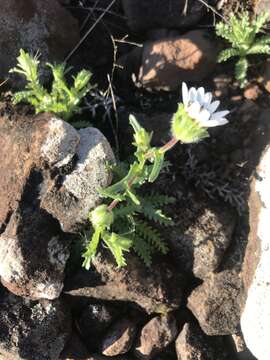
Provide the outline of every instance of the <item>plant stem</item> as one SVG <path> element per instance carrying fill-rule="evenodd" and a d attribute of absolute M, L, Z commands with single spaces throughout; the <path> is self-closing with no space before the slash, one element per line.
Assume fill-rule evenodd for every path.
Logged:
<path fill-rule="evenodd" d="M 171 137 L 173 138 L 170 140 L 164 145 L 160 148 L 160 152 L 163 153 L 165 153 L 176 145 L 178 141 L 175 137 Z M 118 200 L 114 200 L 108 205 L 107 210 L 110 211 L 111 211 L 118 205 L 119 201 Z M 129 188 L 130 188 L 137 177 L 135 176 L 129 180 L 128 184 Z M 151 157 L 152 156 L 152 152 L 151 151 L 147 153 L 146 152 L 145 157 L 146 159 Z"/>

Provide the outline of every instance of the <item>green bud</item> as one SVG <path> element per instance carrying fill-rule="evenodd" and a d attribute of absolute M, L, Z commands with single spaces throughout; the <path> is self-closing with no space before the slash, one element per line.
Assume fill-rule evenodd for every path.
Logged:
<path fill-rule="evenodd" d="M 134 130 L 134 138 L 135 142 L 134 145 L 137 146 L 138 150 L 141 151 L 146 152 L 148 151 L 150 147 L 150 143 L 152 138 L 152 133 L 148 133 L 143 127 L 142 128 L 136 119 L 133 115 L 130 115 L 129 119 L 132 126 Z"/>
<path fill-rule="evenodd" d="M 195 120 L 190 117 L 186 112 L 183 104 L 179 104 L 178 110 L 174 115 L 172 120 L 171 129 L 172 134 L 175 138 L 183 143 L 195 143 L 209 136 L 207 130 L 203 127 Z"/>
<path fill-rule="evenodd" d="M 104 228 L 109 228 L 112 223 L 113 223 L 114 217 L 112 212 L 107 210 L 107 205 L 101 205 L 97 207 L 90 213 L 89 218 L 92 224 L 95 229 L 101 228 L 106 229 Z"/>

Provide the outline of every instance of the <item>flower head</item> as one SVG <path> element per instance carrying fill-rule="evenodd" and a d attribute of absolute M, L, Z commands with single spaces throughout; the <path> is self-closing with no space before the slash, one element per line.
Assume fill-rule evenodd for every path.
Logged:
<path fill-rule="evenodd" d="M 172 133 L 174 137 L 183 143 L 192 143 L 197 142 L 209 136 L 207 128 L 226 124 L 228 121 L 225 117 L 230 111 L 224 111 L 216 112 L 217 109 L 220 103 L 219 101 L 212 101 L 212 95 L 210 92 L 206 93 L 203 87 L 196 89 L 193 87 L 189 90 L 185 82 L 182 85 L 182 91 L 183 103 L 180 103 L 177 111 L 174 115 L 172 121 Z"/>
<path fill-rule="evenodd" d="M 193 87 L 189 89 L 184 81 L 182 84 L 182 95 L 184 107 L 190 117 L 197 121 L 202 127 L 212 127 L 224 125 L 228 123 L 228 120 L 224 117 L 229 114 L 228 110 L 216 112 L 216 111 L 220 104 L 220 101 L 212 101 L 212 94 L 209 92 L 205 93 L 203 86 L 197 89 Z"/>

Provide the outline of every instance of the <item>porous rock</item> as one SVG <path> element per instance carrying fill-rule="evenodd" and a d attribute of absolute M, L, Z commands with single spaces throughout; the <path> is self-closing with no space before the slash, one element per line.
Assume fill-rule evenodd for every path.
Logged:
<path fill-rule="evenodd" d="M 235 333 L 237 331 L 240 321 L 240 316 L 242 300 L 242 283 L 239 274 L 235 271 L 225 270 L 219 273 L 213 273 L 200 285 L 194 289 L 188 299 L 188 303 L 187 305 L 199 322 L 201 329 L 208 335 L 227 335 Z"/>
<path fill-rule="evenodd" d="M 148 360 L 152 359 L 168 346 L 176 338 L 178 329 L 177 326 L 177 322 L 174 313 L 169 313 L 165 315 L 157 316 L 152 319 L 143 327 L 141 331 L 138 335 L 138 340 L 134 352 L 136 358 Z"/>
<path fill-rule="evenodd" d="M 113 324 L 108 330 L 105 335 L 103 339 L 101 349 L 102 347 L 102 354 L 109 356 L 115 356 L 127 353 L 131 348 L 136 334 L 137 325 L 135 319 L 123 318 Z"/>
<path fill-rule="evenodd" d="M 188 273 L 192 273 L 196 278 L 204 279 L 208 277 L 210 273 L 215 271 L 219 266 L 230 243 L 235 225 L 235 214 L 227 207 L 218 208 L 204 205 L 199 212 L 198 216 L 187 226 L 183 229 L 183 224 L 180 222 L 180 228 L 175 227 L 170 235 L 170 242 L 172 249 L 172 253 L 180 267 Z"/>
<path fill-rule="evenodd" d="M 1 0 L 0 27 L 1 34 L 0 45 L 1 58 L 0 61 L 0 73 L 2 77 L 7 77 L 9 69 L 15 65 L 17 57 L 21 48 L 34 54 L 40 50 L 42 61 L 63 61 L 65 56 L 76 44 L 79 40 L 79 29 L 77 21 L 61 6 L 57 0 L 29 0 L 26 2 L 23 0 Z"/>
<path fill-rule="evenodd" d="M 127 266 L 122 268 L 117 268 L 115 261 L 107 250 L 102 249 L 93 261 L 93 266 L 96 271 L 95 275 L 94 273 L 81 270 L 67 283 L 66 292 L 72 296 L 87 297 L 97 299 L 124 301 L 136 303 L 140 307 L 148 313 L 163 313 L 179 307 L 181 302 L 182 296 L 183 281 L 181 277 L 170 264 L 165 263 L 154 264 L 148 269 L 136 255 L 131 253 L 127 257 Z"/>
<path fill-rule="evenodd" d="M 151 29 L 158 28 L 180 28 L 193 25 L 198 22 L 205 12 L 205 8 L 203 4 L 197 1 L 192 0 L 187 3 L 183 0 L 172 0 L 168 3 L 166 3 L 162 0 L 155 0 L 139 2 L 135 0 L 122 0 L 122 4 L 129 28 L 135 32 L 144 32 Z"/>
<path fill-rule="evenodd" d="M 142 62 L 136 82 L 138 86 L 151 90 L 159 90 L 172 91 L 178 88 L 182 81 L 192 81 L 197 82 L 201 81 L 211 73 L 215 67 L 218 51 L 218 47 L 215 41 L 209 37 L 208 33 L 202 30 L 194 30 L 180 36 L 163 39 L 156 41 L 149 41 L 144 44 L 142 55 Z"/>
<path fill-rule="evenodd" d="M 269 342 L 270 312 L 269 306 L 270 300 L 270 270 L 269 266 L 270 246 L 269 230 L 270 200 L 269 190 L 270 184 L 270 146 L 268 146 L 261 157 L 257 170 L 257 175 L 253 180 L 251 186 L 251 192 L 249 201 L 250 215 L 250 231 L 243 269 L 243 277 L 247 296 L 245 305 L 241 319 L 241 326 L 245 341 L 249 349 L 255 357 L 261 360 L 265 360 L 269 358 Z"/>
<path fill-rule="evenodd" d="M 186 323 L 180 333 L 176 340 L 176 351 L 178 360 L 227 360 L 231 359 L 228 354 L 226 350 L 226 345 L 221 337 L 209 337 L 202 331 L 198 325 L 191 323 Z"/>
<path fill-rule="evenodd" d="M 53 360 L 58 359 L 71 332 L 71 319 L 69 313 L 61 301 L 57 300 L 52 302 L 45 300 L 41 302 L 30 302 L 22 299 L 11 294 L 5 294 L 4 298 L 0 299 L 1 310 L 0 315 L 0 358 L 7 360 L 21 359 L 28 360 Z"/>
<path fill-rule="evenodd" d="M 53 300 L 59 296 L 63 288 L 64 270 L 69 254 L 68 248 L 70 236 L 62 232 L 60 225 L 61 219 L 52 216 L 42 203 L 56 187 L 61 193 L 61 183 L 63 179 L 63 168 L 67 167 L 66 172 L 70 174 L 74 168 L 70 164 L 76 156 L 77 149 L 80 149 L 80 134 L 70 125 L 50 114 L 44 114 L 34 117 L 26 117 L 15 114 L 9 118 L 5 116 L 0 117 L 0 145 L 2 150 L 0 156 L 0 185 L 2 189 L 0 207 L 0 275 L 1 281 L 8 289 L 16 294 L 34 299 L 44 298 Z M 79 210 L 82 206 L 72 193 L 65 197 L 66 214 L 75 208 L 69 208 L 70 198 L 75 201 Z M 103 168 L 105 183 L 108 184 L 111 176 L 107 175 L 106 164 L 97 159 L 100 174 Z M 99 200 L 96 182 L 88 196 L 98 202 Z M 87 214 L 83 220 L 81 214 L 78 209 L 78 216 L 81 221 L 87 222 Z M 78 221 L 78 217 L 74 217 L 71 226 Z M 88 169 L 87 176 L 91 183 L 91 174 Z M 92 170 L 96 161 L 92 157 Z M 112 153 L 107 144 L 109 151 L 108 158 Z M 100 133 L 100 139 L 105 139 Z"/>

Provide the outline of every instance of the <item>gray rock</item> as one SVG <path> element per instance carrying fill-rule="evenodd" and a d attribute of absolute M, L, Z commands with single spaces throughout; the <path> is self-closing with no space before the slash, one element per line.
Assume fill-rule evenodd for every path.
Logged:
<path fill-rule="evenodd" d="M 3 0 L 1 3 L 0 26 L 1 35 L 0 44 L 1 59 L 0 60 L 0 73 L 2 77 L 7 77 L 9 69 L 15 65 L 17 57 L 21 48 L 29 51 L 34 54 L 39 50 L 41 54 L 41 59 L 44 63 L 48 61 L 63 61 L 66 54 L 76 45 L 79 40 L 79 29 L 77 21 L 61 6 L 57 0 L 28 0 L 27 3 L 23 0 Z"/>
<path fill-rule="evenodd" d="M 52 302 L 48 301 L 36 302 L 29 302 L 10 294 L 6 294 L 4 298 L 0 300 L 1 304 L 0 321 L 0 359 L 5 360 L 21 359 L 24 360 L 54 360 L 58 359 L 71 332 L 71 322 L 70 315 L 67 311 L 62 303 L 58 300 Z"/>
<path fill-rule="evenodd" d="M 247 296 L 245 305 L 241 320 L 241 326 L 245 341 L 249 349 L 255 357 L 261 360 L 265 360 L 269 358 L 269 344 L 270 310 L 269 306 L 270 300 L 270 270 L 269 266 L 270 244 L 269 231 L 270 199 L 269 191 L 270 181 L 270 146 L 268 145 L 261 158 L 256 173 L 256 178 L 254 178 L 251 187 L 251 193 L 249 202 L 250 212 L 250 229 L 249 240 L 245 257 L 243 269 L 243 277 Z"/>
<path fill-rule="evenodd" d="M 175 91 L 181 85 L 182 81 L 189 81 L 200 82 L 212 72 L 215 68 L 218 51 L 218 46 L 214 40 L 210 38 L 208 32 L 201 30 L 194 30 L 182 35 L 167 38 L 156 41 L 149 41 L 144 44 L 143 49 L 140 69 L 136 80 L 138 86 L 151 90 Z"/>
<path fill-rule="evenodd" d="M 147 268 L 139 258 L 134 254 L 130 253 L 127 257 L 127 266 L 123 268 L 117 268 L 115 261 L 107 250 L 102 250 L 93 261 L 93 265 L 98 275 L 98 279 L 94 276 L 92 272 L 80 271 L 69 282 L 66 287 L 66 292 L 72 296 L 81 297 L 86 297 L 105 300 L 113 300 L 133 302 L 149 313 L 164 313 L 171 310 L 176 309 L 180 306 L 182 295 L 182 277 L 174 272 L 176 271 L 167 262 L 152 265 L 151 268 Z"/>
<path fill-rule="evenodd" d="M 100 188 L 108 186 L 111 181 L 111 175 L 107 168 L 107 164 L 115 161 L 114 155 L 108 142 L 99 130 L 94 128 L 87 128 L 79 130 L 79 143 L 74 156 L 77 156 L 77 161 L 73 170 L 68 174 L 62 178 L 61 187 L 59 190 L 59 184 L 55 184 L 44 196 L 41 203 L 41 207 L 57 218 L 64 232 L 76 232 L 80 226 L 86 222 L 88 218 L 89 210 L 95 207 L 100 203 L 101 199 L 97 190 Z M 68 142 L 71 143 L 68 137 Z"/>
<path fill-rule="evenodd" d="M 124 12 L 127 17 L 127 22 L 130 29 L 135 32 L 144 32 L 151 29 L 158 28 L 181 28 L 194 25 L 198 22 L 205 12 L 205 8 L 203 4 L 197 1 L 191 0 L 186 4 L 185 0 L 172 0 L 169 5 L 160 0 L 154 0 L 142 2 L 139 2 L 135 0 L 122 0 L 122 4 Z"/>
<path fill-rule="evenodd" d="M 155 317 L 151 320 L 144 326 L 139 334 L 136 346 L 134 352 L 136 358 L 148 360 L 152 359 L 166 348 L 169 344 L 173 342 L 177 335 L 177 324 L 176 319 L 174 314 L 170 313 L 168 314 Z"/>
<path fill-rule="evenodd" d="M 135 319 L 123 318 L 113 324 L 108 330 L 104 338 L 103 339 L 101 349 L 102 347 L 102 354 L 109 356 L 115 356 L 125 354 L 131 349 L 136 333 L 137 325 Z"/>
<path fill-rule="evenodd" d="M 184 229 L 181 223 L 179 229 L 176 226 L 170 234 L 170 242 L 172 249 L 172 254 L 187 273 L 193 273 L 194 276 L 201 279 L 207 278 L 211 272 L 217 270 L 230 243 L 236 221 L 235 214 L 229 209 L 225 207 L 220 208 L 216 207 L 206 207 L 203 203 L 203 207 L 197 217 Z"/>
<path fill-rule="evenodd" d="M 242 286 L 240 277 L 238 272 L 226 270 L 216 274 L 211 274 L 209 278 L 204 281 L 202 285 L 198 286 L 191 294 L 188 299 L 188 307 L 192 312 L 199 322 L 201 329 L 208 335 L 227 335 L 235 333 L 237 331 L 240 320 L 240 315 L 242 300 Z"/>

